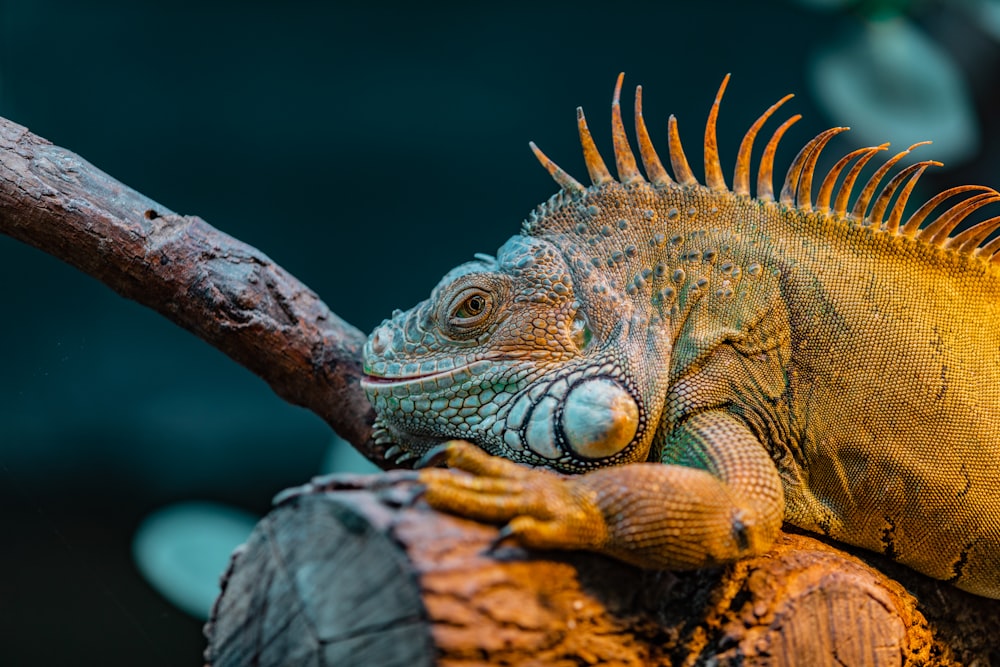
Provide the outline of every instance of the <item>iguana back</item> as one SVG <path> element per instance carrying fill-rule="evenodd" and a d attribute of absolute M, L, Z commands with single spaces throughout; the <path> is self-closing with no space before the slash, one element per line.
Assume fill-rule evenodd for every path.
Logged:
<path fill-rule="evenodd" d="M 684 382 L 676 370 L 670 380 L 673 395 L 685 394 L 685 401 L 669 397 L 665 424 L 677 423 L 693 410 L 766 401 L 751 413 L 775 416 L 753 428 L 769 446 L 784 480 L 785 518 L 790 523 L 886 554 L 937 578 L 958 581 L 967 568 L 984 567 L 995 586 L 1000 568 L 1000 292 L 997 270 L 979 258 L 873 228 L 772 207 L 763 209 L 749 200 L 712 195 L 691 208 L 718 207 L 711 224 L 720 230 L 703 234 L 704 225 L 679 223 L 673 232 L 700 239 L 689 243 L 688 255 L 717 251 L 709 284 L 718 284 L 725 264 L 744 267 L 758 261 L 762 271 L 776 272 L 778 323 L 765 338 L 782 358 L 783 375 L 752 372 L 744 355 L 724 355 L 697 367 Z M 725 377 L 735 389 L 705 391 L 713 376 Z M 692 330 L 694 337 L 719 335 L 716 321 Z M 710 396 L 695 405 L 691 393 Z M 687 194 L 685 206 L 700 198 Z M 757 304 L 748 314 L 766 310 Z"/>
<path fill-rule="evenodd" d="M 428 300 L 376 329 L 366 350 L 367 390 L 379 416 L 379 437 L 408 459 L 451 437 L 471 440 L 488 453 L 581 476 L 566 479 L 495 462 L 454 444 L 444 450 L 447 461 L 488 481 L 440 470 L 425 471 L 429 501 L 439 507 L 487 520 L 508 522 L 508 530 L 530 545 L 593 549 L 648 567 L 694 567 L 767 549 L 781 520 L 873 550 L 983 596 L 1000 597 L 1000 274 L 994 256 L 1000 241 L 986 241 L 1000 223 L 995 217 L 951 237 L 952 230 L 975 210 L 1000 198 L 983 186 L 949 189 L 904 219 L 906 200 L 929 160 L 903 169 L 878 188 L 907 150 L 884 163 L 847 208 L 859 171 L 883 146 L 853 151 L 813 187 L 818 153 L 843 127 L 824 132 L 804 147 L 789 170 L 777 202 L 770 187 L 776 145 L 795 117 L 778 128 L 761 158 L 755 199 L 749 193 L 750 160 L 755 134 L 786 97 L 755 122 L 739 150 L 732 189 L 724 182 L 714 132 L 724 81 L 705 128 L 705 185 L 698 184 L 685 158 L 673 116 L 669 124 L 671 178 L 650 142 L 636 91 L 636 134 L 646 177 L 640 173 L 620 120 L 620 77 L 612 105 L 617 179 L 610 175 L 578 111 L 580 133 L 592 186 L 585 188 L 532 146 L 561 188 L 497 254 L 458 267 L 446 276 Z"/>

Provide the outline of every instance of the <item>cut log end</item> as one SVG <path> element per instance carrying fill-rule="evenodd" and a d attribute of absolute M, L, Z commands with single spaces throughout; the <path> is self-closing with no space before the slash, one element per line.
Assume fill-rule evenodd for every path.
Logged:
<path fill-rule="evenodd" d="M 365 508 L 365 497 L 338 498 L 318 495 L 298 498 L 281 505 L 261 521 L 246 544 L 235 553 L 224 584 L 225 592 L 217 601 L 207 633 L 213 638 L 205 658 L 216 667 L 251 665 L 430 665 L 433 649 L 416 578 L 405 554 Z"/>

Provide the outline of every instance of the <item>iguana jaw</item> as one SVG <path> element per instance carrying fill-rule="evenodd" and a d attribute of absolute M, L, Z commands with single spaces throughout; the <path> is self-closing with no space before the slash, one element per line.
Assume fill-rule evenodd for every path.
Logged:
<path fill-rule="evenodd" d="M 516 359 L 483 358 L 472 361 L 462 360 L 457 367 L 423 373 L 413 371 L 424 365 L 388 363 L 381 361 L 366 366 L 361 385 L 378 414 L 373 430 L 373 438 L 377 444 L 392 445 L 386 452 L 386 457 L 401 463 L 417 458 L 439 443 L 456 437 L 484 443 L 480 428 L 489 428 L 496 422 L 498 409 L 494 406 L 506 403 L 519 388 L 520 380 L 532 375 L 532 370 Z M 456 362 L 451 359 L 443 359 L 446 366 Z M 444 430 L 448 435 L 432 434 Z M 408 369 L 412 374 L 403 374 Z"/>
<path fill-rule="evenodd" d="M 481 360 L 457 367 L 423 373 L 405 374 L 390 366 L 387 370 L 396 372 L 382 374 L 379 370 L 367 368 L 361 382 L 362 387 L 370 396 L 374 393 L 389 392 L 399 396 L 406 396 L 418 393 L 428 393 L 435 390 L 445 389 L 456 383 L 463 382 L 482 374 L 496 362 Z"/>
<path fill-rule="evenodd" d="M 635 441 L 643 437 L 644 410 L 637 390 L 622 367 L 609 358 L 596 357 L 556 369 L 540 367 L 526 360 L 480 360 L 442 372 L 403 377 L 367 376 L 362 383 L 379 416 L 373 436 L 377 444 L 391 445 L 385 455 L 399 463 L 418 457 L 438 443 L 453 438 L 471 440 L 490 453 L 571 473 L 605 464 L 611 459 L 624 460 L 636 458 Z"/>

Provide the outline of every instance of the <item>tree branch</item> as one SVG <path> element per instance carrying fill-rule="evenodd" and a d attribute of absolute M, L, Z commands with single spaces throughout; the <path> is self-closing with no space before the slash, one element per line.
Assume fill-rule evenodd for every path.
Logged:
<path fill-rule="evenodd" d="M 383 449 L 370 441 L 373 412 L 359 385 L 364 334 L 331 312 L 319 297 L 260 251 L 216 229 L 196 216 L 181 216 L 115 180 L 70 151 L 53 145 L 17 124 L 0 117 L 0 231 L 63 260 L 99 280 L 123 296 L 150 307 L 218 349 L 265 380 L 285 400 L 313 411 L 368 458 L 387 468 Z"/>

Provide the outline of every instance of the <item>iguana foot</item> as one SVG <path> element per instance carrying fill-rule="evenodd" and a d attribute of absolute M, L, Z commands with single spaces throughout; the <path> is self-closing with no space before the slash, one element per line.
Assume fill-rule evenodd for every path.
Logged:
<path fill-rule="evenodd" d="M 551 548 L 600 550 L 607 540 L 608 530 L 594 491 L 579 483 L 580 478 L 522 465 L 499 457 L 490 456 L 474 445 L 464 441 L 451 441 L 431 450 L 421 462 L 424 466 L 443 462 L 451 469 L 427 468 L 420 471 L 419 480 L 425 487 L 424 497 L 431 506 L 438 510 L 490 523 L 505 523 L 500 538 L 512 537 L 527 547 L 543 549 Z"/>

